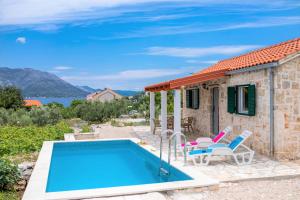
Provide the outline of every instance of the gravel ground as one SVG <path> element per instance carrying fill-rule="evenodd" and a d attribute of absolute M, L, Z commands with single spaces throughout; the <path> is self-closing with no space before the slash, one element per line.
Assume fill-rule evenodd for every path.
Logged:
<path fill-rule="evenodd" d="M 195 193 L 183 192 L 177 192 L 169 193 L 169 199 L 174 200 L 236 200 L 300 200 L 300 178 L 293 178 L 295 179 L 276 180 L 254 181 L 243 182 L 237 183 L 231 183 L 221 184 L 219 189 L 215 191 L 207 191 Z"/>

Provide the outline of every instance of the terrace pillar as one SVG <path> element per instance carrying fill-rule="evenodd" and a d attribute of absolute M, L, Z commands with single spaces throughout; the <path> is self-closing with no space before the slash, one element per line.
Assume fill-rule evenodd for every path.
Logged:
<path fill-rule="evenodd" d="M 150 127 L 151 133 L 155 134 L 154 133 L 155 121 L 154 122 L 155 118 L 155 94 L 154 92 L 150 92 Z"/>
<path fill-rule="evenodd" d="M 162 134 L 166 129 L 167 131 L 167 91 L 161 91 L 161 128 Z"/>
<path fill-rule="evenodd" d="M 181 91 L 180 89 L 176 89 L 175 91 L 174 89 L 174 133 L 176 133 L 176 136 L 177 144 L 181 144 L 181 112 Z"/>

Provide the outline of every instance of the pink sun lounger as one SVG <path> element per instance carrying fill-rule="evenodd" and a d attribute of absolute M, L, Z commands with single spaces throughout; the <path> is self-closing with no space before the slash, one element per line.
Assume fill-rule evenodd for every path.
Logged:
<path fill-rule="evenodd" d="M 196 139 L 196 141 L 192 141 L 188 142 L 185 144 L 181 144 L 181 147 L 184 147 L 186 145 L 187 150 L 193 149 L 196 148 L 206 148 L 211 145 L 214 144 L 219 143 L 226 135 L 231 133 L 232 132 L 232 128 L 229 126 L 227 127 L 216 135 L 213 139 L 209 137 L 201 137 Z"/>

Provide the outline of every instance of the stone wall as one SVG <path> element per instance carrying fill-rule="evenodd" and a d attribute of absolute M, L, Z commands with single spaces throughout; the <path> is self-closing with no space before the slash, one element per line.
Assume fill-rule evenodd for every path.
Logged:
<path fill-rule="evenodd" d="M 231 139 L 246 129 L 252 131 L 253 135 L 249 139 L 246 144 L 248 145 L 258 153 L 265 155 L 269 155 L 270 144 L 269 101 L 269 71 L 266 69 L 257 71 L 248 72 L 232 75 L 222 80 L 206 82 L 208 89 L 204 89 L 202 85 L 196 85 L 192 87 L 200 87 L 200 106 L 198 110 L 191 109 L 187 109 L 185 105 L 185 91 L 183 101 L 183 117 L 192 116 L 196 119 L 194 126 L 197 132 L 204 136 L 211 135 L 212 129 L 212 87 L 219 87 L 220 94 L 219 103 L 219 125 L 220 130 L 229 125 L 233 127 L 233 133 Z M 274 113 L 275 127 L 275 156 L 279 159 L 300 159 L 300 57 L 282 64 L 274 70 L 274 103 L 275 109 Z M 256 116 L 248 116 L 236 114 L 231 114 L 227 112 L 227 87 L 245 84 L 256 84 Z"/>
<path fill-rule="evenodd" d="M 281 65 L 275 69 L 274 83 L 275 91 L 275 154 L 277 158 L 292 159 L 300 159 L 300 57 L 285 62 Z"/>
<path fill-rule="evenodd" d="M 207 82 L 208 90 L 200 86 L 200 108 L 197 110 L 188 109 L 184 108 L 184 112 L 184 116 L 193 116 L 195 119 L 195 126 L 201 135 L 207 135 L 212 132 L 212 91 L 213 87 L 219 87 L 219 129 L 221 130 L 228 126 L 233 126 L 233 134 L 228 138 L 231 139 L 242 132 L 244 130 L 249 130 L 253 132 L 253 134 L 248 140 L 246 144 L 252 148 L 258 153 L 267 155 L 269 151 L 269 109 L 268 70 L 259 70 L 261 71 L 247 72 L 230 76 L 225 79 L 215 81 Z M 257 97 L 256 116 L 249 116 L 227 113 L 227 86 L 243 85 L 245 84 L 255 84 Z M 184 106 L 185 108 L 185 100 L 184 102 Z"/>

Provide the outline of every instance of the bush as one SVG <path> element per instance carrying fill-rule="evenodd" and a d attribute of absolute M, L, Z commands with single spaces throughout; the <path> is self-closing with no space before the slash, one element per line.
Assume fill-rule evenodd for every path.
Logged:
<path fill-rule="evenodd" d="M 81 127 L 81 133 L 87 133 L 91 132 L 91 128 L 90 125 L 86 124 L 83 124 Z"/>
<path fill-rule="evenodd" d="M 48 124 L 49 124 L 53 125 L 57 123 L 62 119 L 62 115 L 61 114 L 57 108 L 49 108 L 45 109 L 35 108 L 36 109 L 32 109 L 29 114 L 33 123 L 34 124 L 40 126 L 44 126 Z"/>
<path fill-rule="evenodd" d="M 7 119 L 7 124 L 11 125 L 20 126 L 27 126 L 32 124 L 32 120 L 29 115 L 27 110 L 20 109 L 16 111 L 12 110 L 9 110 L 10 115 L 9 116 L 8 121 Z"/>
<path fill-rule="evenodd" d="M 3 200 L 19 200 L 20 198 L 18 196 L 17 192 L 13 191 L 0 191 L 0 199 Z"/>
<path fill-rule="evenodd" d="M 60 110 L 57 108 L 49 108 L 45 107 L 47 108 L 33 108 L 33 109 L 29 111 L 25 109 L 20 109 L 16 110 L 10 109 L 6 109 L 0 108 L 0 125 L 22 126 L 28 126 L 33 124 L 36 125 L 40 126 L 44 126 L 48 124 L 54 125 L 55 124 L 62 120 L 62 116 Z"/>
<path fill-rule="evenodd" d="M 0 156 L 10 155 L 14 155 L 22 153 L 28 153 L 32 152 L 39 151 L 42 145 L 43 141 L 52 140 L 62 140 L 64 137 L 64 133 L 69 133 L 73 130 L 63 121 L 55 125 L 48 125 L 43 127 L 31 126 L 24 127 L 10 126 L 6 126 L 0 127 Z"/>
<path fill-rule="evenodd" d="M 0 107 L 7 109 L 11 109 L 9 108 L 16 109 L 22 107 L 24 104 L 23 98 L 21 92 L 21 90 L 13 86 L 8 86 L 4 87 L 0 86 Z"/>
<path fill-rule="evenodd" d="M 75 111 L 76 116 L 82 119 L 83 120 L 90 122 L 98 122 L 102 123 L 108 121 L 113 118 L 116 118 L 123 114 L 127 114 L 128 112 L 128 104 L 129 104 L 127 100 L 113 100 L 115 101 L 102 103 L 103 102 L 85 102 L 76 106 Z"/>
<path fill-rule="evenodd" d="M 0 159 L 0 190 L 9 190 L 13 188 L 13 187 L 17 182 L 20 178 L 20 174 L 17 167 L 7 160 L 3 159 Z"/>
<path fill-rule="evenodd" d="M 8 121 L 10 117 L 10 113 L 8 112 L 9 111 L 3 108 L 0 108 L 0 125 L 3 125 L 7 124 Z"/>
<path fill-rule="evenodd" d="M 76 114 L 74 110 L 74 108 L 68 107 L 61 109 L 60 111 L 63 118 L 66 119 L 76 118 Z"/>
<path fill-rule="evenodd" d="M 61 109 L 64 108 L 64 105 L 60 103 L 56 102 L 54 102 L 46 104 L 47 107 L 52 108 L 57 108 Z"/>
<path fill-rule="evenodd" d="M 74 109 L 75 108 L 79 105 L 86 103 L 86 100 L 85 100 L 76 99 L 72 101 L 70 105 L 70 107 Z"/>

